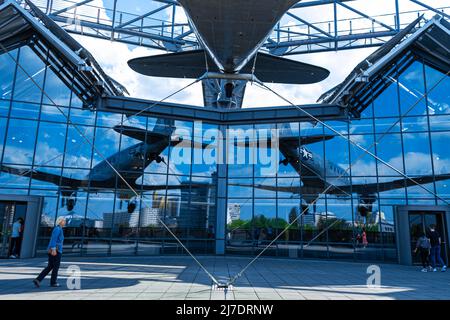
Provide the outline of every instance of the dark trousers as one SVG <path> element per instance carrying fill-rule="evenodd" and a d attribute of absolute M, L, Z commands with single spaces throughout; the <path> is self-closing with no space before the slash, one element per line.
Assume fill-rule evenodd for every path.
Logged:
<path fill-rule="evenodd" d="M 421 248 L 419 248 L 420 252 L 420 255 L 423 268 L 427 268 L 430 264 L 429 259 L 429 249 Z"/>
<path fill-rule="evenodd" d="M 10 255 L 14 255 L 16 256 L 20 254 L 21 237 L 12 237 L 11 240 L 10 251 Z"/>
<path fill-rule="evenodd" d="M 36 279 L 40 282 L 50 273 L 50 270 L 52 272 L 51 277 L 51 284 L 55 284 L 57 281 L 58 273 L 60 265 L 61 259 L 62 254 L 58 252 L 56 256 L 52 256 L 50 253 L 48 256 L 48 264 L 46 268 L 42 271 Z"/>
<path fill-rule="evenodd" d="M 434 245 L 431 249 L 431 254 L 430 252 L 431 258 L 431 263 L 433 268 L 436 268 L 436 262 L 442 266 L 446 265 L 445 264 L 445 263 L 441 257 L 441 246 L 439 245 L 435 246 Z"/>

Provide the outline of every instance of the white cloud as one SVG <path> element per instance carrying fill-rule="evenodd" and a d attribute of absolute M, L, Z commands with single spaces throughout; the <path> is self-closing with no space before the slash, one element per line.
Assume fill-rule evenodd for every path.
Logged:
<path fill-rule="evenodd" d="M 126 86 L 132 97 L 159 100 L 188 84 L 192 80 L 180 79 L 154 78 L 140 75 L 130 69 L 126 62 L 132 58 L 165 53 L 160 51 L 138 47 L 131 47 L 122 43 L 112 42 L 78 36 L 77 38 L 96 58 L 108 74 Z M 344 80 L 347 74 L 363 59 L 376 49 L 373 48 L 335 52 L 319 53 L 294 56 L 289 58 L 324 67 L 331 71 L 329 78 L 317 84 L 305 85 L 287 85 L 273 84 L 269 86 L 296 104 L 303 104 L 314 103 L 321 94 Z M 244 102 L 244 107 L 260 107 L 282 105 L 288 104 L 273 94 L 256 86 L 248 85 Z M 375 2 L 363 1 L 354 1 L 351 5 L 363 12 L 373 16 L 395 11 L 394 1 L 388 0 L 379 0 Z M 333 5 L 325 5 L 318 8 L 316 7 L 292 11 L 308 22 L 317 22 L 333 20 Z M 203 101 L 201 86 L 199 83 L 169 99 L 169 101 L 185 104 L 202 105 Z M 299 27 L 299 22 L 286 15 L 283 19 L 283 24 L 290 25 L 292 31 L 303 32 L 307 31 L 305 26 Z M 338 5 L 338 19 L 354 18 L 357 14 Z M 353 22 L 352 28 L 372 28 L 372 22 L 368 19 L 360 19 Z M 400 0 L 400 7 L 401 11 L 416 10 L 420 7 L 407 0 Z M 182 9 L 177 7 L 175 18 L 175 23 L 186 23 L 187 19 Z M 377 18 L 382 22 L 392 24 L 391 16 Z M 405 23 L 412 20 L 412 16 L 406 14 L 401 17 Z M 104 0 L 96 0 L 91 4 L 103 7 Z M 172 10 L 171 8 L 164 10 L 169 20 L 172 16 Z M 104 10 L 100 10 L 100 18 L 109 19 Z M 328 21 L 320 26 L 328 33 Z M 346 29 L 345 25 L 340 25 L 340 29 Z M 344 21 L 340 24 L 349 23 L 349 21 Z M 89 10 L 87 6 L 85 10 Z"/>

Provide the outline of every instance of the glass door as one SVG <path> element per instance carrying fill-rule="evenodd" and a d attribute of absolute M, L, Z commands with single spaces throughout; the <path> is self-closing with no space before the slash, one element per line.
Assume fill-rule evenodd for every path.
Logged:
<path fill-rule="evenodd" d="M 10 239 L 12 230 L 12 226 L 15 221 L 20 217 L 25 220 L 27 205 L 26 203 L 14 202 L 10 202 L 0 201 L 0 257 L 5 258 L 9 256 L 10 246 Z"/>
<path fill-rule="evenodd" d="M 8 256 L 9 247 L 10 241 L 10 235 L 11 227 L 13 223 L 14 215 L 14 203 L 10 202 L 0 202 L 0 257 L 4 258 Z"/>
<path fill-rule="evenodd" d="M 409 223 L 411 243 L 411 251 L 413 264 L 420 264 L 420 259 L 419 255 L 414 253 L 416 246 L 416 242 L 422 233 L 428 234 L 427 233 L 431 225 L 435 225 L 437 230 L 441 236 L 442 242 L 441 251 L 442 249 L 441 256 L 448 265 L 447 238 L 444 216 L 444 212 L 409 211 Z"/>

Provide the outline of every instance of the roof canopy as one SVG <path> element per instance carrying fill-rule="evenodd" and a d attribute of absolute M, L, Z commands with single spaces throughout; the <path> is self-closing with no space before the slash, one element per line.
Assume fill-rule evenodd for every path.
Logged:
<path fill-rule="evenodd" d="M 337 104 L 347 108 L 350 114 L 359 119 L 362 110 L 368 107 L 389 84 L 385 76 L 395 72 L 400 73 L 416 60 L 421 59 L 428 65 L 446 74 L 450 69 L 450 25 L 442 16 L 436 16 L 421 27 L 416 28 L 422 19 L 421 16 L 413 22 L 393 38 L 360 63 L 356 67 L 343 82 L 322 95 L 317 102 L 332 104 Z"/>
<path fill-rule="evenodd" d="M 99 98 L 103 96 L 122 96 L 126 89 L 108 76 L 104 72 L 89 52 L 70 36 L 52 20 L 41 11 L 30 1 L 26 0 L 26 9 L 13 0 L 0 0 L 0 53 L 12 50 L 22 46 L 28 45 L 55 73 L 83 102 L 85 106 L 91 108 L 95 107 Z M 48 52 L 48 61 L 46 58 Z"/>

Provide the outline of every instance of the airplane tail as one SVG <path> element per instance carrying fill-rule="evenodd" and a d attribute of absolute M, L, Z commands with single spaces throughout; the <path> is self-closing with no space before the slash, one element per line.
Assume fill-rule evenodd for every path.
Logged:
<path fill-rule="evenodd" d="M 133 127 L 122 125 L 118 125 L 113 128 L 117 132 L 149 144 L 159 141 L 162 139 L 170 139 L 171 136 L 174 130 L 174 121 L 172 120 L 158 118 L 152 130 L 149 131 L 141 128 Z"/>
<path fill-rule="evenodd" d="M 175 129 L 174 124 L 174 120 L 159 118 L 158 118 L 152 130 L 152 132 L 156 133 L 161 134 L 171 135 Z"/>

